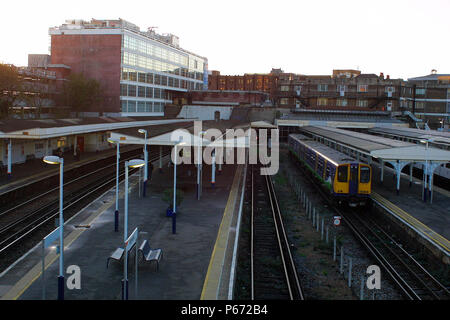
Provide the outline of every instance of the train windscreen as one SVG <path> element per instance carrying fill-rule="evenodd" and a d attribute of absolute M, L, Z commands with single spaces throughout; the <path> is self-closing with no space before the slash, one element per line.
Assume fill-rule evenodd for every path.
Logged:
<path fill-rule="evenodd" d="M 347 182 L 348 180 L 348 165 L 342 165 L 338 167 L 338 182 Z"/>
<path fill-rule="evenodd" d="M 365 166 L 361 166 L 360 169 L 360 182 L 362 183 L 366 183 L 370 182 L 370 168 Z"/>

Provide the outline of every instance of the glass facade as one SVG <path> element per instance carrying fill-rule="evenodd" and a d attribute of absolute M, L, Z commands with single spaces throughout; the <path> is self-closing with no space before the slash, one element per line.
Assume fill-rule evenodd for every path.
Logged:
<path fill-rule="evenodd" d="M 122 112 L 129 112 L 148 113 L 146 112 L 160 113 L 164 112 L 164 105 L 171 102 L 171 91 L 202 90 L 203 86 L 204 69 L 207 63 L 205 59 L 172 47 L 158 41 L 125 31 L 122 40 L 121 83 L 120 94 Z"/>

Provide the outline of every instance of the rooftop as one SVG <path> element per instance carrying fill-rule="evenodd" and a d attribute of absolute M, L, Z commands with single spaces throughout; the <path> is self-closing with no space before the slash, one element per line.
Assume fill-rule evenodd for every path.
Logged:
<path fill-rule="evenodd" d="M 149 27 L 146 31 L 142 31 L 137 25 L 120 18 L 115 20 L 109 19 L 102 20 L 92 19 L 89 22 L 81 19 L 74 19 L 66 20 L 64 24 L 49 29 L 49 34 L 56 34 L 61 31 L 66 31 L 73 32 L 77 30 L 111 29 L 126 30 L 136 33 L 140 35 L 159 42 L 185 52 L 207 60 L 207 58 L 183 49 L 179 45 L 179 38 L 175 35 L 169 33 L 165 34 L 159 34 L 154 31 L 155 27 Z"/>

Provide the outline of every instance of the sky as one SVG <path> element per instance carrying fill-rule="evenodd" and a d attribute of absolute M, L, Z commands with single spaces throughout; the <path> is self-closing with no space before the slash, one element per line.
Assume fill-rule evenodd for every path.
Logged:
<path fill-rule="evenodd" d="M 68 19 L 124 19 L 138 25 L 143 31 L 150 27 L 157 27 L 157 33 L 171 33 L 180 37 L 180 47 L 208 58 L 209 70 L 218 70 L 223 74 L 235 75 L 247 73 L 268 73 L 273 68 L 280 68 L 286 72 L 313 75 L 330 75 L 333 69 L 358 69 L 365 73 L 383 73 L 394 78 L 406 78 L 430 74 L 433 68 L 440 73 L 450 73 L 450 0 L 358 0 L 323 0 L 319 1 L 287 0 L 229 0 L 225 1 L 209 0 L 120 1 L 90 0 L 65 1 L 41 0 L 37 1 L 5 0 L 0 5 L 0 26 L 1 34 L 0 62 L 23 66 L 27 65 L 27 54 L 32 53 L 48 53 L 50 42 L 47 28 L 61 25 Z"/>

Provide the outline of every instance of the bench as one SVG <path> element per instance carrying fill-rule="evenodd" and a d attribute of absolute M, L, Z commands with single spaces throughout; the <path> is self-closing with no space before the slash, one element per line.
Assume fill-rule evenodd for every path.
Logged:
<path fill-rule="evenodd" d="M 147 262 L 155 261 L 157 265 L 157 272 L 159 269 L 159 261 L 161 260 L 162 256 L 162 249 L 151 249 L 148 240 L 144 240 L 141 245 L 138 251 L 142 253 L 143 260 Z"/>
<path fill-rule="evenodd" d="M 108 269 L 109 262 L 110 260 L 121 261 L 123 257 L 125 250 L 124 248 L 117 248 L 107 259 L 107 267 Z M 135 243 L 130 249 L 128 252 L 128 254 L 132 251 L 135 245 Z M 130 260 L 129 258 L 128 261 Z"/>

